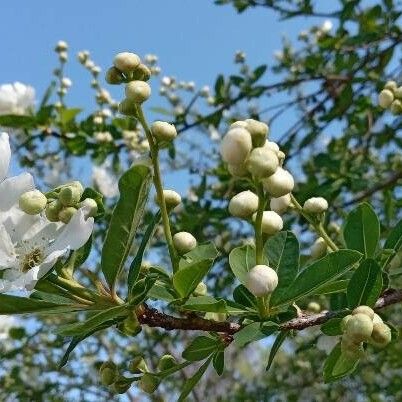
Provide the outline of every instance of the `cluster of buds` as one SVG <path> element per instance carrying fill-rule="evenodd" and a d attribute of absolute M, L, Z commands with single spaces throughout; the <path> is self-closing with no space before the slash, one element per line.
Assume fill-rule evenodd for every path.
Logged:
<path fill-rule="evenodd" d="M 151 73 L 151 75 L 154 75 L 155 76 L 160 74 L 161 72 L 161 68 L 157 65 L 158 63 L 158 56 L 154 54 L 148 54 L 144 56 L 144 63 L 149 69 Z"/>
<path fill-rule="evenodd" d="M 62 186 L 50 192 L 47 196 L 38 190 L 33 190 L 23 193 L 19 199 L 19 206 L 22 211 L 30 215 L 36 215 L 44 212 L 48 220 L 52 222 L 59 222 L 68 223 L 78 209 L 83 208 L 86 218 L 96 216 L 98 209 L 96 201 L 91 198 L 82 199 L 84 189 L 80 182 L 75 181 Z"/>
<path fill-rule="evenodd" d="M 64 103 L 64 98 L 72 84 L 72 80 L 64 76 L 64 66 L 68 59 L 68 44 L 64 41 L 58 41 L 54 49 L 58 56 L 60 64 L 58 68 L 53 71 L 54 76 L 57 78 L 58 82 L 57 94 L 60 100 L 56 103 L 56 107 L 62 107 Z"/>
<path fill-rule="evenodd" d="M 402 115 L 402 86 L 398 86 L 395 81 L 388 81 L 385 85 L 383 90 L 379 93 L 378 100 L 380 107 L 387 109 L 389 108 L 391 112 L 395 115 Z"/>
<path fill-rule="evenodd" d="M 369 343 L 377 347 L 384 347 L 391 342 L 392 337 L 391 330 L 383 321 L 380 316 L 375 313 L 369 306 L 359 306 L 353 310 L 351 314 L 344 317 L 341 323 L 341 326 L 343 333 L 341 344 L 341 350 L 344 357 L 350 359 L 357 359 L 364 353 L 363 343 Z"/>

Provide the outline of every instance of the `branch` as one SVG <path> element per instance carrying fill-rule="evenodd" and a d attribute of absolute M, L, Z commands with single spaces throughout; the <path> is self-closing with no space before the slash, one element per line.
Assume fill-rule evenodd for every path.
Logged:
<path fill-rule="evenodd" d="M 152 327 L 158 327 L 167 330 L 192 330 L 223 333 L 228 335 L 232 335 L 239 331 L 243 327 L 239 324 L 226 321 L 221 322 L 209 320 L 200 317 L 194 316 L 186 318 L 181 318 L 172 316 L 159 311 L 144 304 L 138 312 L 138 319 L 140 323 Z M 327 311 L 316 314 L 302 313 L 300 317 L 295 318 L 283 323 L 279 327 L 280 330 L 302 330 L 309 327 L 320 325 L 339 314 L 339 311 Z M 378 299 L 374 307 L 375 311 L 388 306 L 402 302 L 402 289 L 389 289 Z"/>

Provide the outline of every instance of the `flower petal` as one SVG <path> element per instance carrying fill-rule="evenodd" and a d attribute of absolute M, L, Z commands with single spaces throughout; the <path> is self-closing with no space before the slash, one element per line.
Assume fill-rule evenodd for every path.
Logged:
<path fill-rule="evenodd" d="M 19 198 L 23 193 L 34 189 L 34 184 L 33 177 L 28 173 L 23 173 L 17 176 L 5 179 L 4 181 L 0 182 L 0 211 L 5 211 L 9 210 L 12 206 L 18 202 Z"/>
<path fill-rule="evenodd" d="M 10 238 L 10 237 L 5 228 L 4 225 L 0 225 L 0 270 L 14 266 L 16 258 L 14 251 L 14 247 Z"/>
<path fill-rule="evenodd" d="M 9 141 L 9 137 L 7 133 L 3 132 L 1 133 L 0 134 L 0 182 L 5 179 L 7 175 L 9 167 L 11 155 L 11 151 Z"/>

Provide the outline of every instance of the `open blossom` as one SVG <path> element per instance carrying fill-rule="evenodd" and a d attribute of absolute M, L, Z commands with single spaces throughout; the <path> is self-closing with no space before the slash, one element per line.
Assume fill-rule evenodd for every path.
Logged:
<path fill-rule="evenodd" d="M 15 115 L 22 115 L 27 114 L 33 109 L 35 101 L 35 91 L 33 87 L 25 85 L 19 82 L 15 82 L 14 84 L 6 84 L 0 85 L 0 115 L 14 114 Z"/>
<path fill-rule="evenodd" d="M 115 176 L 112 172 L 108 164 L 107 163 L 100 166 L 94 166 L 92 173 L 92 178 L 95 184 L 103 195 L 111 198 L 116 197 L 119 193 L 117 180 Z"/>

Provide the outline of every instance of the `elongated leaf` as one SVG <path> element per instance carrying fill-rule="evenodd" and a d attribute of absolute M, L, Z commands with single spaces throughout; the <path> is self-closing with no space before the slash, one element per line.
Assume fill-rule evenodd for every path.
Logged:
<path fill-rule="evenodd" d="M 341 353 L 341 347 L 339 343 L 338 343 L 327 358 L 324 364 L 323 376 L 326 383 L 334 382 L 352 373 L 356 368 L 360 359 L 346 359 Z"/>
<path fill-rule="evenodd" d="M 271 322 L 267 322 L 263 324 L 259 322 L 254 322 L 244 327 L 239 331 L 234 334 L 234 341 L 237 347 L 242 347 L 251 342 L 257 341 L 267 337 L 273 334 L 278 328 L 278 324 Z"/>
<path fill-rule="evenodd" d="M 148 195 L 151 176 L 151 171 L 147 166 L 137 165 L 132 167 L 122 175 L 119 181 L 119 185 L 120 197 L 114 209 L 102 251 L 101 265 L 103 273 L 110 287 L 114 287 L 116 281 L 123 268 L 132 245 L 135 234 L 141 219 Z"/>
<path fill-rule="evenodd" d="M 337 279 L 342 275 L 352 268 L 355 263 L 361 258 L 361 254 L 359 252 L 352 250 L 338 250 L 338 251 L 331 253 L 307 267 L 296 277 L 294 281 L 289 287 L 285 293 L 280 295 L 277 297 L 273 294 L 271 298 L 271 305 L 274 306 L 291 302 L 298 300 L 308 295 L 315 294 L 316 290 L 326 284 Z"/>
<path fill-rule="evenodd" d="M 343 235 L 348 248 L 359 251 L 367 257 L 372 257 L 376 251 L 378 245 L 380 234 L 380 224 L 375 212 L 369 204 L 364 203 L 359 205 L 356 209 L 350 212 L 347 218 Z"/>
<path fill-rule="evenodd" d="M 249 245 L 238 247 L 232 250 L 229 255 L 229 262 L 231 269 L 233 273 L 240 282 L 245 285 L 247 273 L 256 265 L 255 260 L 255 249 Z"/>
<path fill-rule="evenodd" d="M 210 312 L 221 313 L 225 313 L 227 312 L 225 300 L 221 299 L 217 299 L 211 296 L 200 296 L 196 297 L 190 297 L 185 304 L 181 307 L 184 309 L 194 311 Z"/>
<path fill-rule="evenodd" d="M 216 352 L 213 356 L 213 365 L 218 375 L 221 376 L 223 372 L 224 368 L 224 363 L 225 365 L 224 358 L 224 350 Z"/>
<path fill-rule="evenodd" d="M 383 248 L 386 249 L 392 249 L 396 252 L 401 248 L 402 244 L 402 220 L 397 223 L 397 224 L 392 230 L 388 236 L 386 240 Z M 384 267 L 385 266 L 390 262 L 394 255 L 390 255 L 386 260 L 384 263 Z"/>
<path fill-rule="evenodd" d="M 331 336 L 335 336 L 342 335 L 343 332 L 341 328 L 341 323 L 343 318 L 337 318 L 339 317 L 328 320 L 323 324 L 322 324 L 320 330 L 326 335 Z"/>
<path fill-rule="evenodd" d="M 183 358 L 189 361 L 199 361 L 203 360 L 218 350 L 222 345 L 217 339 L 205 336 L 200 336 L 191 341 L 191 342 L 185 349 L 182 354 Z"/>
<path fill-rule="evenodd" d="M 149 224 L 139 247 L 136 255 L 131 264 L 129 269 L 128 280 L 128 287 L 130 294 L 134 284 L 138 277 L 140 270 L 144 254 L 150 238 L 152 237 L 155 231 L 156 227 L 159 222 L 161 218 L 161 213 L 159 210 L 154 216 Z"/>
<path fill-rule="evenodd" d="M 350 280 L 343 279 L 345 280 L 338 280 L 324 285 L 318 288 L 314 293 L 315 295 L 319 295 L 330 294 L 346 292 L 349 281 Z"/>
<path fill-rule="evenodd" d="M 132 288 L 132 292 L 129 299 L 129 304 L 132 306 L 136 306 L 144 302 L 148 295 L 148 294 L 153 287 L 157 279 L 157 275 L 153 274 L 149 274 L 148 276 L 136 282 Z"/>
<path fill-rule="evenodd" d="M 171 289 L 171 286 L 167 285 L 167 284 L 160 281 L 156 281 L 155 283 L 148 293 L 149 298 L 171 302 L 178 298 L 178 297 L 173 289 Z"/>
<path fill-rule="evenodd" d="M 243 285 L 238 285 L 235 289 L 233 293 L 233 297 L 235 302 L 240 304 L 241 305 L 252 308 L 257 308 L 257 301 L 255 296 Z"/>
<path fill-rule="evenodd" d="M 278 351 L 288 335 L 289 331 L 281 331 L 277 336 L 272 346 L 269 357 L 266 369 L 267 372 L 269 370 Z"/>
<path fill-rule="evenodd" d="M 360 265 L 354 273 L 349 282 L 347 290 L 347 296 L 349 308 L 353 308 L 362 305 L 374 306 L 375 303 L 381 294 L 383 282 L 382 277 L 382 271 L 377 262 L 371 259 L 365 259 Z"/>

